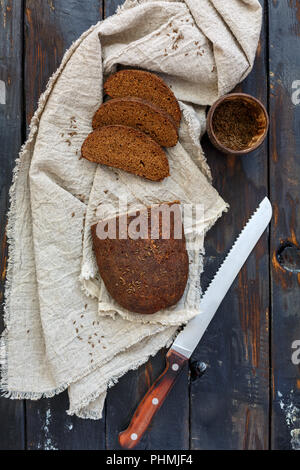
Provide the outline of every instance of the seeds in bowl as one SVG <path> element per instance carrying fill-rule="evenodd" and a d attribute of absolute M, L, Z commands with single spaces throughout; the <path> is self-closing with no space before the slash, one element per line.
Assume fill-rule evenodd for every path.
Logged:
<path fill-rule="evenodd" d="M 249 148 L 255 137 L 260 133 L 259 114 L 258 109 L 252 104 L 240 99 L 224 101 L 217 107 L 213 115 L 212 124 L 214 133 L 217 138 L 224 146 L 233 150 L 243 150 Z"/>

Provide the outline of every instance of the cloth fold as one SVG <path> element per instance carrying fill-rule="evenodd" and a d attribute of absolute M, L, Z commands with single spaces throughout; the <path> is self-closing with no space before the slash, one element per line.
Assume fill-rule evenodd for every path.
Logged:
<path fill-rule="evenodd" d="M 129 370 L 136 368 L 162 347 L 170 344 L 178 328 L 199 312 L 199 307 L 204 235 L 227 207 L 212 185 L 209 167 L 199 142 L 205 130 L 205 107 L 234 86 L 248 74 L 252 68 L 261 25 L 261 9 L 257 0 L 235 0 L 231 2 L 202 0 L 200 10 L 198 1 L 127 0 L 115 15 L 89 29 L 67 50 L 60 67 L 50 80 L 31 123 L 29 137 L 19 156 L 10 193 L 11 203 L 8 222 L 9 257 L 5 298 L 5 329 L 0 342 L 1 388 L 7 397 L 18 399 L 35 399 L 52 396 L 68 388 L 70 403 L 69 413 L 85 418 L 100 419 L 107 389 Z M 90 225 L 99 217 L 118 214 L 120 196 L 125 196 L 134 208 L 164 201 L 180 200 L 182 204 L 203 205 L 203 216 L 187 234 L 191 265 L 188 285 L 183 299 L 177 306 L 148 318 L 122 310 L 108 295 L 97 272 L 91 244 Z M 167 151 L 172 175 L 161 183 L 153 183 L 123 172 L 99 166 L 80 158 L 81 144 L 91 130 L 92 116 L 103 100 L 103 81 L 118 65 L 138 67 L 158 73 L 171 87 L 180 102 L 183 117 L 177 146 Z"/>

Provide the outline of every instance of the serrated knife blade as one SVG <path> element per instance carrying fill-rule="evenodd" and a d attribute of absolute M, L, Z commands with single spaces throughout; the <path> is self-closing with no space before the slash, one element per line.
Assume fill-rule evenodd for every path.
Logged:
<path fill-rule="evenodd" d="M 269 199 L 265 197 L 248 221 L 239 235 L 204 294 L 200 303 L 200 313 L 190 321 L 178 335 L 171 347 L 171 350 L 175 350 L 187 358 L 190 358 L 214 316 L 230 287 L 250 254 L 271 220 L 272 214 L 272 207 Z"/>
<path fill-rule="evenodd" d="M 191 320 L 177 337 L 166 356 L 166 368 L 149 389 L 136 410 L 127 429 L 119 434 L 119 442 L 122 447 L 128 449 L 134 448 L 146 431 L 155 415 L 160 408 L 172 387 L 184 368 L 193 352 L 203 335 L 235 278 L 259 239 L 271 220 L 272 208 L 269 200 L 265 198 L 247 223 L 235 242 L 202 298 L 200 307 L 201 311 L 195 318 Z"/>

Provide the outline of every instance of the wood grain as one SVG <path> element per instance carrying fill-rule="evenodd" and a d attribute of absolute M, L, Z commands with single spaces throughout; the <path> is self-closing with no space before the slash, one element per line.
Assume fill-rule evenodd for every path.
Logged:
<path fill-rule="evenodd" d="M 59 65 L 65 50 L 87 29 L 101 19 L 102 13 L 102 0 L 87 0 L 83 2 L 79 0 L 25 0 L 25 65 L 24 76 L 26 123 L 27 127 L 36 108 L 39 96 L 44 91 L 49 78 L 55 71 Z M 88 420 L 83 420 L 73 417 L 68 417 L 65 412 L 68 407 L 67 395 L 65 393 L 53 399 L 36 402 L 27 402 L 27 410 L 26 414 L 28 449 L 105 449 L 105 419 L 95 423 Z"/>
<path fill-rule="evenodd" d="M 125 0 L 104 0 L 104 18 L 106 18 L 116 13 L 117 8 L 124 3 Z"/>
<path fill-rule="evenodd" d="M 295 102 L 293 82 L 300 79 L 299 62 L 300 36 L 300 2 L 292 0 L 283 2 L 269 1 L 269 23 L 270 87 L 269 91 L 271 127 L 270 132 L 270 191 L 274 209 L 274 216 L 271 233 L 271 248 L 272 262 L 271 266 L 272 334 L 272 367 L 273 371 L 272 382 L 272 440 L 271 444 L 273 449 L 300 449 L 300 366 L 292 363 L 292 342 L 300 339 L 300 277 L 299 272 L 286 271 L 276 258 L 276 252 L 284 242 L 289 241 L 299 248 L 300 238 L 300 202 L 299 198 L 300 176 L 300 103 Z"/>
<path fill-rule="evenodd" d="M 67 48 L 86 30 L 102 18 L 102 0 L 86 0 L 83 2 L 79 0 L 25 0 L 25 71 L 24 76 L 26 111 L 26 121 L 28 125 L 33 114 L 37 106 L 37 102 L 40 95 L 45 89 L 50 76 L 54 73 L 60 64 L 63 55 Z"/>
<path fill-rule="evenodd" d="M 268 394 L 269 384 L 269 339 L 268 328 L 269 324 L 268 237 L 267 232 L 259 242 L 234 283 L 192 358 L 208 363 L 208 369 L 203 377 L 191 385 L 191 449 L 268 449 L 269 426 L 268 417 L 269 398 Z M 205 139 L 205 151 L 212 170 L 214 185 L 219 192 L 230 205 L 230 211 L 222 217 L 208 234 L 206 240 L 206 250 L 205 269 L 202 279 L 202 287 L 206 286 L 248 218 L 268 192 L 268 154 L 267 141 L 257 151 L 245 156 L 225 156 L 213 148 L 209 142 Z M 266 57 L 266 15 L 254 68 L 246 80 L 234 90 L 252 94 L 267 105 Z"/>
<path fill-rule="evenodd" d="M 6 233 L 6 214 L 9 202 L 8 193 L 12 177 L 12 171 L 22 140 L 23 89 L 22 84 L 22 46 L 23 14 L 21 1 L 3 0 L 0 4 L 0 140 L 1 144 L 0 185 L 0 266 L 1 270 L 0 287 L 0 331 L 3 331 L 3 300 L 7 258 Z M 9 449 L 23 449 L 25 445 L 24 403 L 20 401 L 10 401 L 1 397 L 0 402 L 0 450 Z"/>

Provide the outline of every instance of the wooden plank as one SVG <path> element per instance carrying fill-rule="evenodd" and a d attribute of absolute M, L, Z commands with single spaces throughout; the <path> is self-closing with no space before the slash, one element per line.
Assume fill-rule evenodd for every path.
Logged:
<path fill-rule="evenodd" d="M 122 378 L 119 383 L 109 390 L 107 400 L 107 410 L 106 429 L 107 449 L 115 449 L 119 448 L 118 439 L 118 433 L 127 427 L 134 411 L 142 397 L 150 386 L 163 370 L 165 366 L 165 357 L 166 351 L 160 351 L 155 358 L 150 359 L 147 364 L 141 367 L 136 371 L 132 371 Z M 157 415 L 155 416 L 150 429 L 136 448 L 137 449 L 147 449 L 156 450 L 163 449 L 167 450 L 174 449 L 188 449 L 189 445 L 189 406 L 188 383 L 188 370 L 186 368 Z M 105 17 L 114 13 L 118 5 L 122 4 L 124 0 L 106 0 L 104 9 Z"/>
<path fill-rule="evenodd" d="M 268 449 L 269 365 L 268 317 L 269 297 L 268 266 L 268 237 L 265 233 L 231 288 L 192 358 L 208 363 L 208 369 L 204 376 L 196 382 L 191 384 L 191 449 Z M 201 286 L 206 287 L 238 234 L 252 212 L 268 191 L 268 146 L 266 141 L 260 149 L 249 155 L 241 157 L 228 157 L 215 150 L 206 138 L 205 143 L 205 151 L 212 170 L 214 185 L 230 206 L 229 212 L 221 218 L 209 233 L 206 239 L 206 250 L 205 269 Z M 254 69 L 237 90 L 252 94 L 267 104 L 266 53 L 266 16 Z"/>
<path fill-rule="evenodd" d="M 83 2 L 79 0 L 25 0 L 25 88 L 26 122 L 28 127 L 31 118 L 36 108 L 38 98 L 45 88 L 49 78 L 59 65 L 65 50 L 87 29 L 102 18 L 102 0 L 87 0 Z M 66 393 L 53 399 L 27 403 L 27 437 L 29 449 L 45 449 L 49 448 L 66 449 L 103 449 L 105 445 L 105 419 L 97 422 L 93 422 L 72 417 L 68 417 L 65 412 L 68 406 Z"/>
<path fill-rule="evenodd" d="M 60 395 L 50 399 L 44 399 L 37 402 L 27 402 L 27 448 L 30 450 L 101 450 L 105 448 L 105 437 L 104 433 L 105 425 L 105 421 L 86 420 L 72 416 L 67 416 L 66 411 L 68 408 L 68 397 L 66 392 Z"/>
<path fill-rule="evenodd" d="M 79 0 L 25 0 L 25 78 L 26 116 L 28 125 L 37 106 L 37 102 L 40 95 L 45 89 L 49 78 L 56 70 L 60 64 L 63 55 L 67 48 L 86 30 L 102 18 L 102 0 L 87 0 L 83 2 Z"/>
<path fill-rule="evenodd" d="M 0 289 L 0 331 L 3 331 L 3 301 L 7 256 L 6 236 L 5 232 L 6 222 L 6 215 L 8 207 L 8 193 L 11 183 L 12 171 L 22 140 L 22 117 L 23 111 L 22 98 L 23 94 L 22 87 L 22 42 L 23 20 L 22 1 L 3 0 L 0 4 L 0 131 L 1 153 L 0 184 L 0 238 L 1 242 L 0 265 L 1 270 Z M 24 449 L 25 443 L 24 403 L 20 401 L 12 401 L 1 397 L 0 402 L 0 450 L 7 449 Z"/>
<path fill-rule="evenodd" d="M 299 61 L 300 39 L 300 0 L 269 1 L 269 25 L 270 77 L 270 116 L 271 120 L 270 139 L 270 189 L 274 210 L 274 216 L 271 233 L 271 244 L 272 264 L 271 275 L 272 291 L 272 366 L 273 371 L 272 408 L 272 448 L 281 450 L 290 449 L 300 449 L 300 365 L 292 362 L 292 345 L 294 341 L 300 341 L 300 288 L 300 270 L 298 249 L 300 241 L 300 209 L 299 205 L 300 169 L 299 159 L 300 155 L 300 84 Z M 280 263 L 276 258 L 277 249 L 284 248 L 286 240 L 292 246 L 281 250 Z"/>

